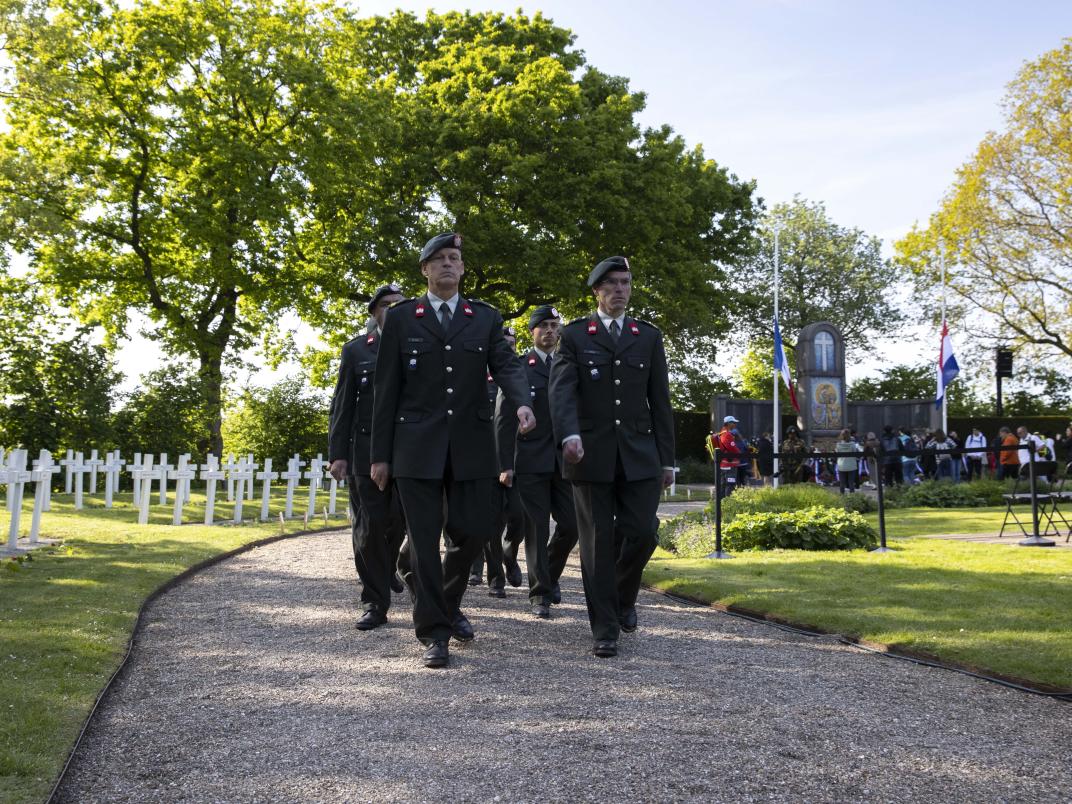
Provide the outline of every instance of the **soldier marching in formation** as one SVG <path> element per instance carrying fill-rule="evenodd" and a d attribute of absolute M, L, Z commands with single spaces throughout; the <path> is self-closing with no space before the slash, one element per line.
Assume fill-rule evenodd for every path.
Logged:
<path fill-rule="evenodd" d="M 572 548 L 579 542 L 583 583 L 596 656 L 616 656 L 619 632 L 637 629 L 636 602 L 643 570 L 656 545 L 656 512 L 661 490 L 673 480 L 674 441 L 666 360 L 659 329 L 626 315 L 633 277 L 625 257 L 603 259 L 588 276 L 597 311 L 564 327 L 552 305 L 538 307 L 527 321 L 535 347 L 517 358 L 496 309 L 458 293 L 464 271 L 461 236 L 450 232 L 429 239 L 418 260 L 428 288 L 419 298 L 404 300 L 395 284 L 379 289 L 370 305 L 379 329 L 346 345 L 332 412 L 330 456 L 332 475 L 349 479 L 355 516 L 354 545 L 365 610 L 356 626 L 364 631 L 385 623 L 403 521 L 408 534 L 396 564 L 413 597 L 413 620 L 425 667 L 443 667 L 449 663 L 449 640 L 471 641 L 475 631 L 461 608 L 468 578 L 487 544 L 492 595 L 502 588 L 499 542 L 506 525 L 507 576 L 515 586 L 522 581 L 515 553 L 524 536 L 531 613 L 544 620 L 561 598 L 558 582 Z M 509 525 L 503 490 L 517 500 L 513 526 Z M 487 400 L 495 387 L 498 393 L 494 412 Z"/>

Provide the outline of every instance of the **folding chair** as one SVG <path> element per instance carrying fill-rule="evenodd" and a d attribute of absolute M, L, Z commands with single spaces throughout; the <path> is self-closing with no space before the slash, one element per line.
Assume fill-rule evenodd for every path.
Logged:
<path fill-rule="evenodd" d="M 1025 538 L 1033 536 L 1033 532 L 1029 532 L 1015 507 L 1024 505 L 1031 506 L 1032 496 L 1030 492 L 1030 474 L 1022 470 L 1016 479 L 1012 493 L 1003 494 L 1002 498 L 1006 505 L 1006 512 L 999 536 L 1003 538 L 1005 529 L 1011 523 L 1020 529 Z M 1054 524 L 1054 505 L 1052 492 L 1037 491 L 1035 496 L 1037 501 L 1040 525 L 1040 535 L 1051 535 L 1051 527 L 1053 530 L 1052 535 L 1060 535 Z M 1057 473 L 1057 465 L 1055 461 L 1041 462 L 1035 462 L 1035 480 L 1044 475 L 1051 478 Z M 1026 524 L 1033 524 L 1029 515 Z M 1058 514 L 1063 521 L 1065 518 Z"/>
<path fill-rule="evenodd" d="M 1052 484 L 1050 496 L 1051 497 L 1049 515 L 1050 522 L 1055 526 L 1058 519 L 1066 530 L 1066 543 L 1072 538 L 1072 524 L 1060 509 L 1061 504 L 1072 503 L 1072 487 L 1068 485 L 1069 475 L 1072 470 L 1072 460 L 1065 467 L 1064 474 Z"/>

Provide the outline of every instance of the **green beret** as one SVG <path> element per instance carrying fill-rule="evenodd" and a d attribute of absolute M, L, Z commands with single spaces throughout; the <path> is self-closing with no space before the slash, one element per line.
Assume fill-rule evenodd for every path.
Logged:
<path fill-rule="evenodd" d="M 595 287 L 603 278 L 606 273 L 613 270 L 620 270 L 631 271 L 630 266 L 626 257 L 622 256 L 614 256 L 605 259 L 598 263 L 589 276 L 587 283 L 589 287 Z"/>
<path fill-rule="evenodd" d="M 454 233 L 445 233 L 436 236 L 427 241 L 421 252 L 419 262 L 423 263 L 429 259 L 438 251 L 445 248 L 455 248 L 460 250 L 462 246 L 462 240 L 461 235 Z"/>
<path fill-rule="evenodd" d="M 557 320 L 561 318 L 556 308 L 551 305 L 543 305 L 538 307 L 532 312 L 528 321 L 528 329 L 532 330 L 545 320 Z"/>

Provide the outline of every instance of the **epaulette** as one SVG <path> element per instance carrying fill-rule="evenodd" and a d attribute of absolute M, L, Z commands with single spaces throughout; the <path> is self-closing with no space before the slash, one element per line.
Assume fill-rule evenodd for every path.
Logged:
<path fill-rule="evenodd" d="M 658 331 L 658 327 L 651 323 L 637 318 L 633 318 L 637 323 Z"/>
<path fill-rule="evenodd" d="M 485 307 L 492 309 L 495 309 L 493 305 L 481 300 L 470 298 L 465 299 L 471 304 L 477 305 Z"/>
<path fill-rule="evenodd" d="M 575 324 L 581 323 L 585 323 L 589 320 L 589 316 L 585 315 L 587 316 L 582 316 L 574 319 L 569 322 L 566 326 L 571 326 Z"/>
<path fill-rule="evenodd" d="M 419 297 L 412 298 L 405 298 L 396 302 L 391 305 L 388 309 L 414 303 L 418 300 Z"/>

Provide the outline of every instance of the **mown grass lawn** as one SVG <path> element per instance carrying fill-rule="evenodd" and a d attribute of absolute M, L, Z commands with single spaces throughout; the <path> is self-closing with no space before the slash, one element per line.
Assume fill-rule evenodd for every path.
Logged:
<path fill-rule="evenodd" d="M 239 526 L 171 525 L 171 507 L 154 506 L 148 526 L 138 526 L 129 493 L 120 496 L 114 509 L 104 510 L 101 497 L 87 497 L 87 509 L 75 513 L 70 495 L 53 496 L 52 512 L 44 515 L 41 537 L 63 539 L 61 545 L 35 550 L 26 560 L 0 562 L 0 680 L 4 694 L 0 702 L 0 802 L 42 801 L 46 797 L 97 694 L 120 661 L 141 603 L 156 587 L 200 561 L 264 537 L 307 528 L 301 519 Z M 185 521 L 203 520 L 204 496 L 194 494 Z M 245 504 L 246 519 L 259 514 L 259 499 Z M 231 517 L 231 503 L 217 504 L 216 517 Z M 272 515 L 282 509 L 282 489 L 273 494 Z M 6 537 L 10 515 L 0 512 L 0 534 Z M 24 534 L 29 525 L 29 500 L 21 519 Z M 305 495 L 295 499 L 295 512 L 305 512 Z M 345 490 L 340 490 L 338 509 L 345 513 Z M 309 523 L 309 527 L 324 527 L 323 517 Z M 343 526 L 346 519 L 335 517 L 330 526 Z M 327 500 L 322 494 L 317 507 Z"/>
<path fill-rule="evenodd" d="M 974 507 L 944 509 L 924 508 L 887 509 L 885 518 L 888 538 L 905 537 L 930 534 L 957 534 L 998 533 L 1005 515 L 1005 507 Z M 1006 531 L 1006 536 L 1013 545 L 1017 539 L 1024 536 L 1011 525 Z M 878 525 L 878 513 L 864 515 L 877 531 Z M 1030 511 L 1026 510 L 1026 518 L 1030 522 Z M 1025 512 L 1021 507 L 1020 516 L 1024 516 Z"/>
<path fill-rule="evenodd" d="M 814 552 L 787 550 L 741 553 L 728 560 L 682 559 L 659 549 L 645 571 L 644 582 L 661 590 L 709 602 L 741 607 L 824 630 L 936 656 L 942 660 L 1072 690 L 1072 550 L 1004 545 L 990 545 L 921 538 L 891 538 L 892 553 L 874 555 L 865 551 Z M 924 511 L 905 509 L 891 512 L 890 533 L 986 532 L 993 516 L 1002 517 L 992 509 L 961 511 Z"/>

